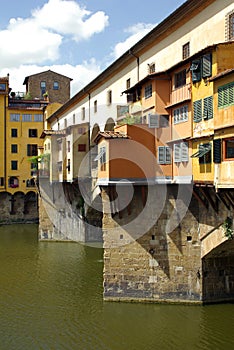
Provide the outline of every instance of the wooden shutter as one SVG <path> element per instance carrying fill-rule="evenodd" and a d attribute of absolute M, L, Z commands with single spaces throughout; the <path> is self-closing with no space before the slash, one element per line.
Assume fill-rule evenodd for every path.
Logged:
<path fill-rule="evenodd" d="M 193 118 L 194 122 L 200 122 L 202 119 L 202 100 L 200 99 L 201 100 L 194 101 L 193 104 Z"/>
<path fill-rule="evenodd" d="M 221 139 L 216 139 L 214 140 L 213 141 L 213 159 L 214 163 L 218 164 L 221 163 Z"/>
<path fill-rule="evenodd" d="M 203 78 L 210 77 L 212 74 L 212 56 L 211 54 L 207 54 L 202 57 L 202 76 Z"/>
<path fill-rule="evenodd" d="M 174 144 L 174 161 L 175 163 L 180 162 L 181 162 L 181 148 L 179 142 L 178 144 Z"/>
<path fill-rule="evenodd" d="M 180 146 L 181 148 L 181 161 L 183 162 L 187 162 L 189 160 L 188 153 L 188 143 L 186 142 L 182 142 Z"/>
<path fill-rule="evenodd" d="M 203 118 L 205 119 L 209 119 L 213 118 L 213 96 L 209 96 L 209 97 L 204 98 L 203 105 Z"/>
<path fill-rule="evenodd" d="M 165 147 L 163 146 L 158 146 L 158 164 L 165 164 Z"/>
<path fill-rule="evenodd" d="M 165 163 L 167 164 L 171 164 L 171 151 L 170 147 L 166 146 L 165 147 Z"/>

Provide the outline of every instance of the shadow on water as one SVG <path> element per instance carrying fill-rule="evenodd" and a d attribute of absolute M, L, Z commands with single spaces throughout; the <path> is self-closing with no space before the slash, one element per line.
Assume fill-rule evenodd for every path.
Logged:
<path fill-rule="evenodd" d="M 0 226 L 0 350 L 64 349 L 85 350 L 101 349 L 112 350 L 146 350 L 154 349 L 165 350 L 170 349 L 177 350 L 210 349 L 224 350 L 234 349 L 234 341 L 232 333 L 234 317 L 234 305 L 230 304 L 206 306 L 193 306 L 157 304 L 139 304 L 103 302 L 102 293 L 103 249 L 72 243 L 59 243 L 37 242 L 37 225 Z"/>

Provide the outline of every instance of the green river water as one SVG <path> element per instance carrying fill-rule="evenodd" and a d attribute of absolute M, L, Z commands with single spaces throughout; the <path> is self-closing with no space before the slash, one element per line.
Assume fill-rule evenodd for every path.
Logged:
<path fill-rule="evenodd" d="M 78 350 L 197 350 L 234 350 L 234 304 L 199 306 L 118 303 L 102 301 L 102 289 L 103 253 L 102 249 L 86 246 L 76 243 L 57 243 L 37 242 L 37 225 L 13 225 L 0 227 L 0 350 L 32 350 L 36 349 L 49 350 L 71 349 Z"/>

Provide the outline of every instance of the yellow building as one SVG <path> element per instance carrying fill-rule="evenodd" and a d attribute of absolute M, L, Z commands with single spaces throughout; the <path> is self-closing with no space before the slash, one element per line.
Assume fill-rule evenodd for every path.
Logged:
<path fill-rule="evenodd" d="M 217 87 L 215 95 L 214 77 L 219 76 L 228 69 L 233 69 L 233 58 L 234 42 L 228 42 L 211 46 L 200 52 L 194 57 L 190 68 L 192 76 L 192 90 L 193 112 L 193 176 L 194 182 L 198 185 L 213 185 L 214 181 L 214 159 L 213 155 L 214 151 L 213 143 L 215 128 L 221 128 L 225 127 L 225 122 L 223 118 L 220 120 L 219 107 L 215 106 L 215 98 L 217 101 Z"/>
<path fill-rule="evenodd" d="M 6 166 L 6 156 L 5 158 L 6 150 L 6 120 L 6 108 L 8 92 L 9 87 L 8 86 L 8 77 L 2 77 L 4 78 L 0 78 L 0 128 L 0 191 L 5 189 Z"/>

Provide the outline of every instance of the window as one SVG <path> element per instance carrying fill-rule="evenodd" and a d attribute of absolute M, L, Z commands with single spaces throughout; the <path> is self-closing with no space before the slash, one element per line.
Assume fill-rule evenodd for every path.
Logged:
<path fill-rule="evenodd" d="M 158 146 L 158 164 L 171 164 L 171 151 L 170 147 L 166 146 Z"/>
<path fill-rule="evenodd" d="M 189 57 L 190 55 L 190 44 L 188 41 L 187 43 L 183 45 L 182 50 L 182 58 L 185 59 Z"/>
<path fill-rule="evenodd" d="M 198 151 L 194 153 L 191 157 L 192 158 L 199 158 L 199 164 L 210 164 L 211 162 L 211 143 L 207 143 L 203 144 L 200 144 L 198 148 Z"/>
<path fill-rule="evenodd" d="M 112 103 L 112 90 L 108 90 L 107 93 L 107 105 L 113 104 Z"/>
<path fill-rule="evenodd" d="M 45 92 L 46 94 L 46 82 L 45 81 L 41 81 L 40 84 L 41 95 L 42 97 Z"/>
<path fill-rule="evenodd" d="M 67 170 L 69 174 L 70 172 L 70 166 L 71 164 L 70 159 L 68 159 L 67 164 Z"/>
<path fill-rule="evenodd" d="M 211 76 L 212 74 L 212 56 L 210 53 L 203 56 L 199 59 L 193 60 L 191 65 L 190 70 L 192 73 L 192 82 L 197 82 L 201 81 L 201 78 L 206 78 Z"/>
<path fill-rule="evenodd" d="M 6 89 L 6 83 L 0 83 L 0 91 L 5 91 Z"/>
<path fill-rule="evenodd" d="M 11 170 L 17 170 L 18 168 L 18 161 L 14 160 L 12 160 L 11 163 Z"/>
<path fill-rule="evenodd" d="M 25 122 L 31 122 L 32 120 L 32 114 L 22 114 L 22 121 Z"/>
<path fill-rule="evenodd" d="M 175 163 L 184 162 L 188 162 L 189 159 L 188 144 L 187 142 L 182 142 L 174 144 L 174 161 Z"/>
<path fill-rule="evenodd" d="M 30 137 L 34 137 L 32 138 L 37 137 L 38 133 L 37 135 L 37 129 L 29 129 L 28 132 L 28 136 Z"/>
<path fill-rule="evenodd" d="M 18 130 L 16 129 L 11 129 L 11 137 L 17 137 L 18 135 Z"/>
<path fill-rule="evenodd" d="M 210 119 L 213 118 L 213 96 L 209 96 L 209 97 L 204 98 L 203 103 L 203 116 L 204 120 Z"/>
<path fill-rule="evenodd" d="M 67 120 L 68 119 L 64 118 L 64 128 L 67 128 Z"/>
<path fill-rule="evenodd" d="M 234 104 L 234 82 L 227 84 L 218 88 L 218 106 L 219 108 L 223 108 Z"/>
<path fill-rule="evenodd" d="M 232 138 L 224 140 L 224 158 L 227 159 L 233 159 L 234 157 L 234 138 Z"/>
<path fill-rule="evenodd" d="M 59 90 L 59 83 L 56 81 L 54 81 L 53 86 L 54 91 L 55 90 Z"/>
<path fill-rule="evenodd" d="M 155 63 L 152 63 L 148 64 L 148 73 L 151 74 L 155 73 Z"/>
<path fill-rule="evenodd" d="M 131 81 L 130 78 L 126 80 L 126 89 L 129 89 L 131 85 Z"/>
<path fill-rule="evenodd" d="M 70 152 L 70 141 L 67 141 L 67 152 Z"/>
<path fill-rule="evenodd" d="M 178 88 L 184 85 L 186 85 L 186 69 L 183 70 L 175 74 L 175 88 Z"/>
<path fill-rule="evenodd" d="M 229 17 L 229 40 L 233 40 L 234 38 L 234 11 Z"/>
<path fill-rule="evenodd" d="M 18 153 L 18 145 L 16 144 L 12 144 L 11 147 L 11 153 Z"/>
<path fill-rule="evenodd" d="M 229 41 L 234 39 L 234 12 L 233 10 L 227 14 L 226 19 L 226 40 Z"/>
<path fill-rule="evenodd" d="M 199 59 L 197 60 L 193 60 L 191 65 L 190 70 L 192 73 L 192 82 L 197 82 L 201 80 L 201 60 Z"/>
<path fill-rule="evenodd" d="M 76 121 L 75 118 L 76 116 L 74 112 L 73 117 L 73 125 L 74 125 Z"/>
<path fill-rule="evenodd" d="M 97 100 L 95 100 L 94 103 L 94 113 L 97 113 Z"/>
<path fill-rule="evenodd" d="M 37 122 L 43 122 L 43 114 L 38 114 L 34 115 L 34 121 Z"/>
<path fill-rule="evenodd" d="M 82 107 L 81 112 L 81 119 L 84 120 L 85 118 L 85 107 Z"/>
<path fill-rule="evenodd" d="M 4 182 L 5 184 L 4 179 L 3 177 L 0 177 L 0 187 L 4 186 Z"/>
<path fill-rule="evenodd" d="M 35 144 L 28 144 L 27 147 L 27 156 L 36 156 L 37 154 L 37 145 Z"/>
<path fill-rule="evenodd" d="M 106 169 L 106 147 L 101 147 L 100 150 L 100 166 L 102 171 L 105 171 Z"/>
<path fill-rule="evenodd" d="M 10 121 L 12 121 L 19 122 L 20 120 L 20 114 L 11 113 L 10 116 Z"/>
<path fill-rule="evenodd" d="M 152 95 L 152 84 L 150 84 L 146 86 L 144 90 L 144 95 L 145 99 L 147 99 L 151 97 Z"/>
<path fill-rule="evenodd" d="M 185 105 L 179 108 L 174 109 L 173 114 L 174 125 L 175 124 L 180 123 L 188 120 L 188 105 Z"/>
<path fill-rule="evenodd" d="M 78 152 L 86 152 L 86 144 L 78 144 Z"/>
<path fill-rule="evenodd" d="M 193 118 L 194 122 L 200 122 L 202 119 L 202 99 L 198 100 L 193 102 Z"/>

